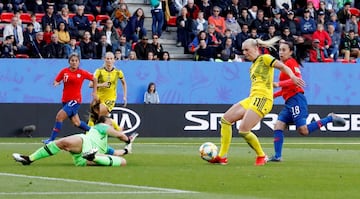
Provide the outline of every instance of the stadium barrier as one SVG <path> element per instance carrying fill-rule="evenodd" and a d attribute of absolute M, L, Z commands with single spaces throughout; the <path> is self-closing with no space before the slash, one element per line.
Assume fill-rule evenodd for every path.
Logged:
<path fill-rule="evenodd" d="M 250 63 L 228 62 L 219 63 L 209 62 L 172 61 L 168 62 L 158 61 L 117 61 L 115 66 L 123 70 L 128 86 L 128 103 L 138 104 L 143 102 L 143 97 L 149 82 L 156 82 L 161 103 L 170 104 L 231 104 L 247 96 L 249 92 L 250 83 L 249 76 Z M 68 64 L 66 59 L 0 59 L 0 103 L 60 103 L 62 91 L 62 86 L 54 88 L 52 84 L 57 73 Z M 307 84 L 305 94 L 310 105 L 359 105 L 360 97 L 360 91 L 358 87 L 360 83 L 360 67 L 356 64 L 326 63 L 305 63 L 302 72 L 303 77 Z M 103 65 L 103 60 L 81 60 L 81 67 L 91 72 Z M 86 82 L 83 87 L 83 103 L 89 103 L 92 97 Z M 122 90 L 119 84 L 118 89 L 119 104 L 122 98 Z M 279 98 L 275 100 L 275 104 L 283 104 L 283 100 Z M 277 80 L 278 73 L 276 69 L 275 79 Z"/>
<path fill-rule="evenodd" d="M 118 103 L 112 112 L 112 116 L 117 123 L 124 128 L 126 133 L 137 131 L 141 137 L 220 137 L 220 127 L 219 120 L 223 113 L 229 108 L 230 104 L 149 104 L 130 104 L 126 107 L 123 107 Z M 29 136 L 28 132 L 23 132 L 25 126 L 36 125 L 36 130 L 29 135 L 34 137 L 44 137 L 49 136 L 54 123 L 56 113 L 62 104 L 42 104 L 38 103 L 34 104 L 16 103 L 9 104 L 5 103 L 0 103 L 0 119 L 2 126 L 0 137 L 24 137 Z M 309 115 L 307 122 L 314 121 L 326 116 L 329 112 L 333 112 L 337 113 L 347 121 L 345 127 L 336 127 L 331 124 L 322 127 L 319 131 L 310 135 L 316 137 L 323 137 L 327 136 L 332 137 L 356 137 L 360 136 L 360 106 L 321 106 L 309 106 Z M 275 105 L 273 109 L 253 130 L 261 137 L 272 137 L 272 128 L 277 118 L 277 114 L 283 106 L 279 105 Z M 81 132 L 80 130 L 72 126 L 69 120 L 65 120 L 60 136 L 68 135 Z M 89 105 L 84 103 L 80 109 L 79 115 L 84 121 L 87 118 Z M 289 126 L 289 132 L 284 136 L 299 136 L 295 131 L 295 126 Z M 238 121 L 234 127 L 234 136 L 238 136 L 236 129 L 240 123 Z"/>

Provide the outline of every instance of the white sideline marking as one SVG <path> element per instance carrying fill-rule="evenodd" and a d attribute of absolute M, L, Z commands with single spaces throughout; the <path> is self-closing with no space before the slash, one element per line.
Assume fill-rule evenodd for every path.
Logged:
<path fill-rule="evenodd" d="M 124 184 L 116 184 L 105 182 L 87 181 L 83 180 L 79 180 L 60 178 L 45 177 L 39 176 L 31 176 L 19 174 L 8 173 L 4 173 L 0 172 L 0 176 L 5 176 L 18 177 L 36 179 L 44 180 L 68 182 L 79 183 L 96 185 L 111 186 L 117 187 L 132 188 L 137 189 L 154 190 L 152 191 L 145 191 L 117 192 L 89 192 L 92 193 L 107 193 L 111 194 L 120 193 L 196 193 L 198 192 L 191 191 L 187 191 L 175 189 L 165 188 L 161 188 L 145 186 L 130 185 Z M 42 193 L 46 194 L 53 193 L 65 194 L 69 193 L 71 194 L 78 193 L 84 193 L 82 192 L 39 192 Z M 0 192 L 0 195 L 9 194 L 22 194 L 35 193 L 33 192 L 26 192 L 12 193 Z M 36 191 L 35 194 L 37 194 Z"/>

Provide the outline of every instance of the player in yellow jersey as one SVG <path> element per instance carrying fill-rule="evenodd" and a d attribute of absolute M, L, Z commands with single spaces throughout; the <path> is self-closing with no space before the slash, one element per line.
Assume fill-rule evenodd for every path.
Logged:
<path fill-rule="evenodd" d="M 238 120 L 242 120 L 239 129 L 239 133 L 256 153 L 256 160 L 255 165 L 258 166 L 265 165 L 267 158 L 263 150 L 257 137 L 251 130 L 263 117 L 271 111 L 273 104 L 273 84 L 274 68 L 276 68 L 288 75 L 295 84 L 301 87 L 305 86 L 305 83 L 302 79 L 295 76 L 291 69 L 270 55 L 267 54 L 261 55 L 258 49 L 260 47 L 270 47 L 274 48 L 273 45 L 281 38 L 277 37 L 272 38 L 272 39 L 265 41 L 258 39 L 247 39 L 242 46 L 243 53 L 246 59 L 253 62 L 250 69 L 251 88 L 249 97 L 235 104 L 227 110 L 221 119 L 221 146 L 218 156 L 210 163 L 218 163 L 224 165 L 228 163 L 227 154 L 230 146 L 232 135 L 232 124 Z"/>
<path fill-rule="evenodd" d="M 123 94 L 124 106 L 126 106 L 127 102 L 127 86 L 123 72 L 119 69 L 115 68 L 114 64 L 115 62 L 115 55 L 111 52 L 106 52 L 104 60 L 104 65 L 96 70 L 93 77 L 97 77 L 98 85 L 97 94 L 100 101 L 99 116 L 108 116 L 114 107 L 117 99 L 117 90 L 118 80 L 120 80 L 122 85 L 123 90 Z M 129 136 L 127 140 L 122 140 L 128 144 L 129 144 L 135 139 L 138 134 L 134 133 Z M 113 127 L 117 130 L 122 130 L 115 121 L 113 121 Z M 94 122 L 90 119 L 88 124 L 92 127 Z M 112 154 L 113 150 L 108 153 Z M 91 83 L 90 86 L 91 88 Z"/>

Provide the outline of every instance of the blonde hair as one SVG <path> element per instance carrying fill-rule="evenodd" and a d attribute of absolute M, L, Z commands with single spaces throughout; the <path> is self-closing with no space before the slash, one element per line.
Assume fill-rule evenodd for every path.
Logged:
<path fill-rule="evenodd" d="M 276 36 L 268 40 L 266 40 L 264 41 L 258 38 L 259 39 L 254 39 L 250 38 L 244 41 L 246 42 L 243 43 L 248 43 L 253 46 L 256 47 L 261 47 L 272 48 L 276 50 L 277 49 L 273 46 L 282 38 L 278 36 Z"/>

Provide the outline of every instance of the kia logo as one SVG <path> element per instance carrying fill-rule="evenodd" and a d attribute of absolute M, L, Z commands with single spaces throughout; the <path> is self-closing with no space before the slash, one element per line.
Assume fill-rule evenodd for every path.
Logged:
<path fill-rule="evenodd" d="M 112 117 L 117 124 L 124 129 L 123 133 L 127 133 L 135 131 L 139 126 L 141 122 L 141 120 L 138 114 L 132 110 L 129 109 L 124 107 L 114 107 L 111 113 Z"/>

